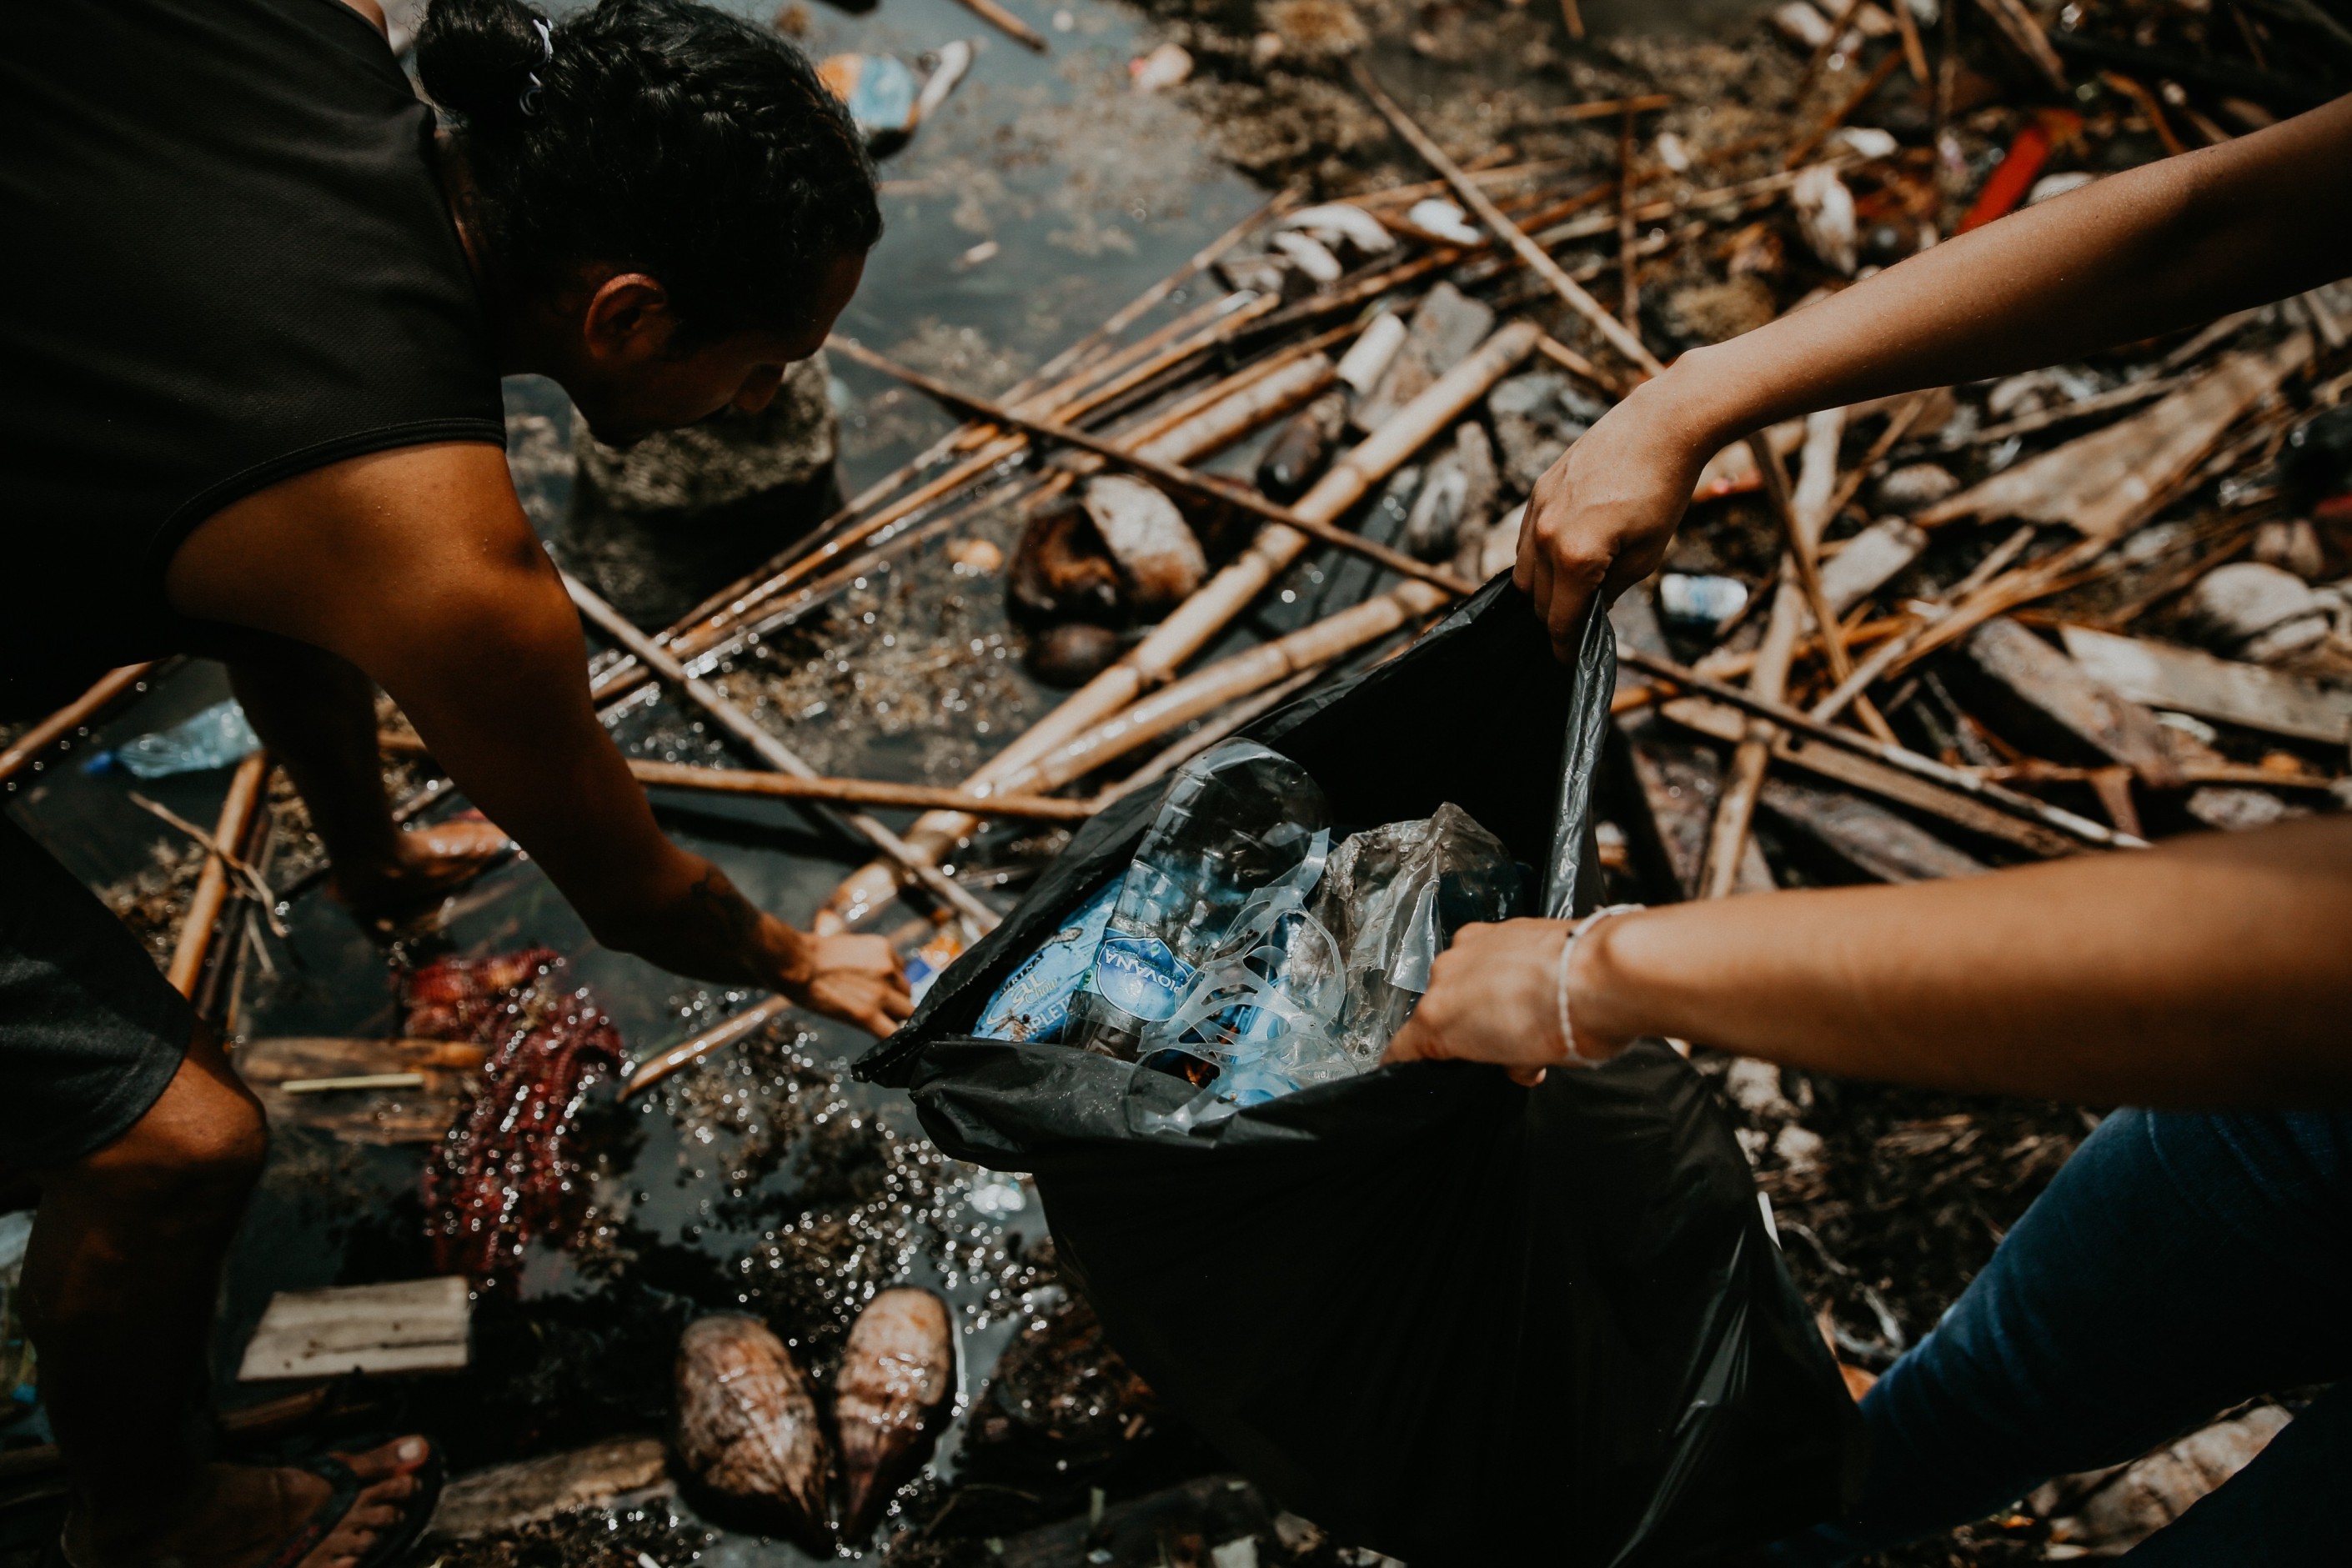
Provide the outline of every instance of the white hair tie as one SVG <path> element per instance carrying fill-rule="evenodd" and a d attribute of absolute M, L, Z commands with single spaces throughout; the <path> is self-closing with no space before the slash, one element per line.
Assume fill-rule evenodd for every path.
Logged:
<path fill-rule="evenodd" d="M 518 107 L 522 114 L 529 116 L 539 114 L 541 104 L 543 84 L 536 72 L 526 70 L 527 86 L 519 97 Z M 551 26 L 545 19 L 534 16 L 530 20 L 540 34 L 542 48 L 541 68 L 552 63 L 553 52 Z"/>

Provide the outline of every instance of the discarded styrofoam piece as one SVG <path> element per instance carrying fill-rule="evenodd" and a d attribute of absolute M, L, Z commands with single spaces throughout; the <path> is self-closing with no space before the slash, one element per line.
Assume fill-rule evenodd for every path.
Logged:
<path fill-rule="evenodd" d="M 1290 259 L 1296 267 L 1319 287 L 1327 287 L 1338 282 L 1346 269 L 1329 248 L 1311 235 L 1297 231 L 1283 231 L 1273 235 L 1270 243 Z"/>
<path fill-rule="evenodd" d="M 1279 229 L 1304 231 L 1327 239 L 1339 238 L 1368 256 L 1395 249 L 1397 240 L 1371 213 L 1349 202 L 1334 202 L 1301 208 L 1286 214 L 1277 221 Z"/>
<path fill-rule="evenodd" d="M 1412 227 L 1446 242 L 1462 245 L 1482 244 L 1486 236 L 1459 204 L 1442 197 L 1430 197 L 1416 203 L 1407 211 L 1406 221 Z"/>
<path fill-rule="evenodd" d="M 238 1374 L 239 1382 L 337 1375 L 344 1373 L 382 1374 L 461 1370 L 469 1363 L 470 1302 L 467 1280 L 453 1275 L 389 1283 L 275 1293 L 247 1347 Z"/>
<path fill-rule="evenodd" d="M 1391 310 L 1375 318 L 1356 339 L 1336 366 L 1336 378 L 1361 397 L 1381 378 L 1404 341 L 1409 329 L 1402 315 Z"/>
<path fill-rule="evenodd" d="M 582 1448 L 475 1471 L 451 1480 L 440 1497 L 426 1533 L 435 1540 L 463 1541 L 548 1520 L 576 1509 L 609 1506 L 620 1499 L 667 1489 L 666 1441 L 656 1436 L 616 1437 Z"/>
<path fill-rule="evenodd" d="M 1801 233 L 1820 261 L 1850 277 L 1858 267 L 1858 219 L 1853 195 L 1832 165 L 1816 164 L 1803 171 L 1791 188 L 1790 202 L 1797 214 Z"/>
<path fill-rule="evenodd" d="M 2067 624 L 2059 629 L 2068 654 L 2102 684 L 2134 701 L 2296 738 L 2340 744 L 2352 736 L 2352 694 L 2292 674 L 2168 644 Z"/>

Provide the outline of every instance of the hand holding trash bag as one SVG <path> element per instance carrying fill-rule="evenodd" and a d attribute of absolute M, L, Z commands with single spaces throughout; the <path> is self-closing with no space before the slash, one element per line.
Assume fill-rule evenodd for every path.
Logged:
<path fill-rule="evenodd" d="M 2230 311 L 2301 293 L 2345 275 L 2345 214 L 2352 205 L 2352 99 L 2341 99 L 2250 135 L 2120 172 L 1932 246 L 1824 300 L 1725 342 L 1687 351 L 1582 435 L 1536 487 L 1522 528 L 1515 582 L 1533 599 L 1559 659 L 1569 660 L 1574 629 L 1597 591 L 1604 603 L 1657 565 L 1687 504 L 1699 466 L 1716 451 L 1777 421 L 1882 396 L 2002 376 L 2210 320 Z"/>
<path fill-rule="evenodd" d="M 1502 1064 L 1512 1081 L 1532 1088 L 1556 1065 L 1594 1066 L 1622 1051 L 1634 1038 L 1597 1030 L 1575 1006 L 1591 940 L 1603 920 L 1598 914 L 1575 922 L 1530 918 L 1465 926 L 1432 967 L 1430 989 L 1382 1055 L 1383 1063 L 1454 1059 Z"/>

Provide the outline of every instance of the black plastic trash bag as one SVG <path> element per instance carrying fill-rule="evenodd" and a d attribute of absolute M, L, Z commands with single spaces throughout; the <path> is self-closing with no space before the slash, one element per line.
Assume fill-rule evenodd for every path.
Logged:
<path fill-rule="evenodd" d="M 1057 1247 L 1123 1354 L 1163 1397 L 1274 1498 L 1345 1541 L 1409 1563 L 1698 1563 L 1834 1513 L 1859 1462 L 1858 1422 L 1837 1372 L 1770 1239 L 1747 1162 L 1700 1077 L 1663 1044 L 1643 1043 L 1599 1071 L 1558 1071 L 1530 1092 L 1488 1066 L 1439 1062 L 1389 1068 L 1280 1098 L 1187 1133 L 1168 1121 L 1196 1092 L 1178 1078 L 1063 1047 L 974 1039 L 964 1033 L 1008 972 L 1126 865 L 1157 811 L 1159 791 L 1139 791 L 1088 823 L 1016 912 L 940 977 L 910 1022 L 858 1063 L 859 1075 L 909 1091 L 930 1137 L 954 1157 L 1035 1176 Z M 1345 831 L 1430 813 L 1450 800 L 1548 874 L 1553 909 L 1591 873 L 1589 789 L 1606 723 L 1614 653 L 1601 617 L 1574 671 L 1559 672 L 1525 599 L 1498 580 L 1394 661 L 1265 718 L 1246 733 L 1309 769 Z"/>

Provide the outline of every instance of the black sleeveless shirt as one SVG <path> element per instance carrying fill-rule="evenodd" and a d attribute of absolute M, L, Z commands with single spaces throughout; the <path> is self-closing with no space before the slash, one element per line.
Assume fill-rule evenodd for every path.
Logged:
<path fill-rule="evenodd" d="M 288 476 L 372 451 L 442 440 L 504 441 L 499 389 L 485 318 L 431 158 L 432 120 L 373 26 L 338 0 L 40 0 L 11 7 L 0 58 L 0 716 L 26 716 L 66 698 L 110 665 L 205 645 L 204 629 L 168 610 L 162 580 L 174 551 L 198 524 L 230 502 Z"/>

